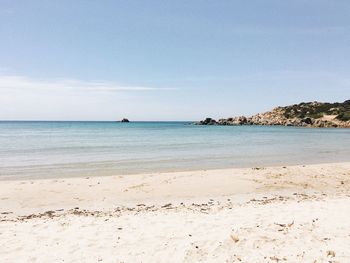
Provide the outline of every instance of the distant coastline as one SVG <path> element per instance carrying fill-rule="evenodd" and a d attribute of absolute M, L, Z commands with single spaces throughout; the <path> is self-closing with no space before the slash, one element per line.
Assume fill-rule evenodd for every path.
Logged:
<path fill-rule="evenodd" d="M 347 100 L 342 103 L 332 103 L 312 102 L 296 104 L 288 106 L 275 108 L 272 110 L 264 113 L 260 113 L 249 117 L 242 116 L 216 120 L 211 118 L 207 118 L 194 124 L 203 125 L 250 125 L 279 126 L 313 127 L 322 128 L 350 128 L 350 100 Z"/>

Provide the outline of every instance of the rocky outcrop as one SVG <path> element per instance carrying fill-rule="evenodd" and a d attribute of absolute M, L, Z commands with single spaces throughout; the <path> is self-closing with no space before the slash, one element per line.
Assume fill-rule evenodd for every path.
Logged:
<path fill-rule="evenodd" d="M 129 121 L 128 119 L 124 118 L 121 120 L 121 122 L 126 123 L 130 122 Z"/>
<path fill-rule="evenodd" d="M 203 125 L 215 125 L 219 123 L 215 122 L 217 121 L 211 118 L 207 118 L 204 120 L 199 122 L 198 124 Z"/>
<path fill-rule="evenodd" d="M 350 99 L 342 103 L 324 103 L 316 102 L 302 103 L 284 107 L 278 107 L 269 112 L 261 113 L 248 117 L 243 116 L 227 118 L 228 119 L 220 119 L 217 121 L 211 118 L 208 118 L 195 124 L 204 125 L 267 125 L 272 126 L 276 125 L 285 126 L 310 127 L 329 128 L 350 128 Z"/>

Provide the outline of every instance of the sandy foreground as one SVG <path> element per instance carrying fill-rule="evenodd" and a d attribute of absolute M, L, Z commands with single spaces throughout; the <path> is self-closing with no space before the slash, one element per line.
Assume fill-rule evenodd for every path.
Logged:
<path fill-rule="evenodd" d="M 0 181 L 0 262 L 187 262 L 350 262 L 350 163 L 281 167 L 216 170 L 103 177 Z"/>

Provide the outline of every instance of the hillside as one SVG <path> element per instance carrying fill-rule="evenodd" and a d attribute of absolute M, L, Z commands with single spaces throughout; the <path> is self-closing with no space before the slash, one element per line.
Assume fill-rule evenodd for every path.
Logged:
<path fill-rule="evenodd" d="M 216 120 L 208 118 L 198 123 L 200 125 L 274 125 L 289 126 L 312 127 L 326 127 L 328 128 L 333 127 L 350 128 L 350 100 L 347 100 L 342 103 L 332 103 L 312 102 L 296 104 L 288 106 L 275 108 L 272 110 L 264 113 L 260 113 L 249 117 L 242 116 Z"/>

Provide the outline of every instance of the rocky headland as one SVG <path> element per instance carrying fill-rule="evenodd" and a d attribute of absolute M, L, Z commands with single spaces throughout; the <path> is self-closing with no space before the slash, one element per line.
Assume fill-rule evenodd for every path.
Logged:
<path fill-rule="evenodd" d="M 249 117 L 244 116 L 232 117 L 224 119 L 215 120 L 211 118 L 207 118 L 197 123 L 199 125 L 258 125 L 273 126 L 277 125 L 282 126 L 312 127 L 327 128 L 350 128 L 350 100 L 347 100 L 342 103 L 330 103 L 312 102 L 296 104 L 288 106 L 275 108 L 272 110 L 264 113 L 260 113 Z"/>

